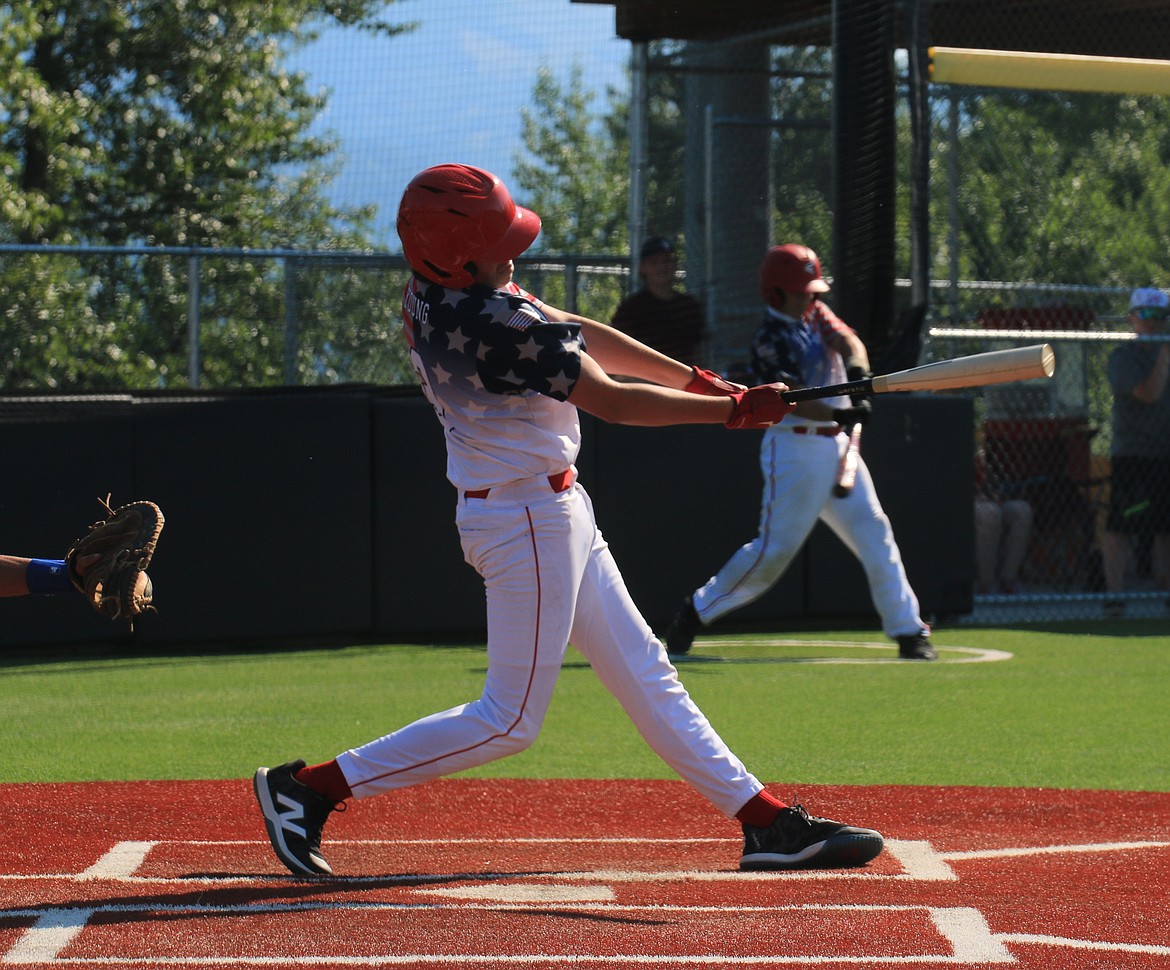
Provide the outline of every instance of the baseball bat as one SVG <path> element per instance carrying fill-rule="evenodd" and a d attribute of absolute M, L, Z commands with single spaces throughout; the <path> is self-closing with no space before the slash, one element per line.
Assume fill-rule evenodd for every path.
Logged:
<path fill-rule="evenodd" d="M 1049 343 L 983 353 L 935 362 L 887 374 L 838 384 L 800 388 L 781 393 L 780 397 L 788 403 L 844 395 L 862 395 L 900 391 L 931 391 L 975 387 L 1039 378 L 1051 378 L 1055 371 L 1055 354 Z"/>
<path fill-rule="evenodd" d="M 862 429 L 861 423 L 854 423 L 851 428 L 846 449 L 843 453 L 839 464 L 837 476 L 833 489 L 833 496 L 840 498 L 844 498 L 851 492 L 855 483 L 858 467 L 860 442 Z"/>

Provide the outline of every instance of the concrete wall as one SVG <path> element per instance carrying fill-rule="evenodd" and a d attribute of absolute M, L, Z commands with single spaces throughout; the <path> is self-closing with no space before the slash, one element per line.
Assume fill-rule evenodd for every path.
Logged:
<path fill-rule="evenodd" d="M 0 489 L 0 553 L 59 558 L 85 524 L 100 517 L 96 498 L 111 493 L 114 505 L 140 497 L 157 500 L 168 518 L 151 571 L 159 611 L 140 620 L 133 632 L 100 618 L 75 596 L 0 601 L 0 647 L 75 642 L 267 641 L 328 635 L 385 638 L 478 636 L 483 630 L 483 596 L 479 579 L 463 561 L 453 521 L 455 493 L 445 479 L 442 438 L 430 408 L 420 395 L 356 388 L 187 395 L 134 395 L 110 398 L 0 399 L 0 452 L 8 457 L 9 473 Z M 604 425 L 587 417 L 579 472 L 634 597 L 656 628 L 668 622 L 678 602 L 756 532 L 760 486 L 757 453 L 760 434 L 707 427 L 644 429 Z M 925 612 L 954 614 L 969 611 L 972 580 L 972 406 L 966 398 L 895 395 L 879 400 L 863 448 Z M 867 624 L 875 619 L 862 571 L 836 538 L 819 525 L 803 554 L 772 592 L 734 616 L 734 621 L 783 624 L 838 615 Z"/>

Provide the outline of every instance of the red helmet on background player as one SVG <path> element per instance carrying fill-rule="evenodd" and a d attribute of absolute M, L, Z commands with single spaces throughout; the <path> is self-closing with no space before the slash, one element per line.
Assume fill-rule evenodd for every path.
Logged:
<path fill-rule="evenodd" d="M 801 244 L 786 244 L 770 248 L 766 254 L 759 270 L 760 291 L 762 299 L 770 305 L 774 302 L 777 290 L 796 293 L 821 293 L 829 291 L 830 287 L 823 279 L 821 265 L 816 253 L 810 248 Z"/>
<path fill-rule="evenodd" d="M 534 212 L 516 205 L 507 189 L 498 177 L 484 170 L 463 164 L 443 164 L 426 169 L 413 178 L 404 192 L 398 211 L 397 228 L 407 262 L 414 270 L 430 280 L 452 288 L 464 288 L 474 280 L 466 265 L 478 261 L 501 262 L 517 257 L 531 245 L 540 231 L 542 221 Z"/>

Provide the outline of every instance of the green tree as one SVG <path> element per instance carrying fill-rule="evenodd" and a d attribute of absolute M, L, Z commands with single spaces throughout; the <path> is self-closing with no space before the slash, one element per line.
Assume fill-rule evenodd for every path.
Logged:
<path fill-rule="evenodd" d="M 832 252 L 832 141 L 830 123 L 832 113 L 831 52 L 828 48 L 787 46 L 773 49 L 771 90 L 772 116 L 783 122 L 773 135 L 773 238 L 778 241 L 800 241 L 814 249 L 827 261 Z"/>
<path fill-rule="evenodd" d="M 953 309 L 958 322 L 975 319 L 981 309 L 1064 303 L 1116 321 L 1124 312 L 1126 295 L 1134 286 L 1170 286 L 1170 98 L 1048 92 L 964 92 L 946 107 L 956 130 L 944 127 L 933 159 L 932 220 L 937 276 L 946 277 L 953 257 L 961 280 L 991 281 L 994 285 L 948 294 L 947 312 Z M 1109 454 L 1112 395 L 1104 373 L 1108 343 L 1059 350 L 1085 378 L 1087 416 L 1100 431 L 1091 444 L 1095 454 Z M 949 221 L 952 198 L 959 209 L 953 238 Z M 1045 284 L 1085 287 L 1071 292 L 1045 290 Z M 953 185 L 949 177 L 952 167 L 958 170 Z M 1018 284 L 1039 284 L 1027 291 Z"/>
<path fill-rule="evenodd" d="M 628 188 L 628 174 L 619 149 L 603 119 L 590 108 L 595 95 L 583 87 L 583 69 L 577 64 L 570 69 L 567 89 L 561 85 L 548 67 L 539 70 L 533 94 L 533 107 L 522 109 L 523 141 L 528 154 L 514 156 L 513 178 L 518 196 L 542 217 L 542 230 L 534 249 L 542 253 L 583 255 L 620 253 L 625 249 Z M 620 286 L 616 279 L 605 279 L 590 288 L 589 299 L 577 309 L 589 316 L 607 320 L 620 298 Z M 553 305 L 565 306 L 568 302 L 563 276 L 557 275 L 545 278 L 540 295 Z"/>
<path fill-rule="evenodd" d="M 958 253 L 961 277 L 976 280 L 1033 281 L 1126 287 L 1167 280 L 1170 229 L 1167 222 L 1170 161 L 1170 98 L 1036 92 L 984 93 L 959 99 L 959 129 L 954 143 L 957 154 L 959 225 Z M 941 170 L 935 172 L 934 219 L 937 240 L 944 242 L 948 184 Z M 939 245 L 940 266 L 946 266 L 950 251 Z"/>
<path fill-rule="evenodd" d="M 372 210 L 337 208 L 326 197 L 335 145 L 307 133 L 325 98 L 308 91 L 304 77 L 286 70 L 284 57 L 330 21 L 391 36 L 410 27 L 381 19 L 390 0 L 240 0 L 225 5 L 201 0 L 35 0 L 0 13 L 0 233 L 21 242 L 204 247 L 356 249 L 370 246 Z M 186 265 L 155 259 L 110 261 L 100 268 L 60 257 L 49 266 L 7 258 L 0 269 L 0 310 L 6 319 L 0 346 L 8 386 L 96 386 L 179 383 L 186 367 Z M 221 363 L 219 380 L 229 383 L 280 382 L 283 345 L 264 330 L 282 317 L 283 281 L 270 267 L 242 262 L 234 267 L 210 267 L 206 284 L 215 294 L 206 338 L 232 358 Z M 64 316 L 68 293 L 85 290 L 90 316 Z M 47 349 L 59 343 L 72 359 L 67 367 Z M 222 287 L 226 273 L 247 279 L 243 287 Z"/>
<path fill-rule="evenodd" d="M 522 108 L 523 140 L 532 161 L 517 153 L 514 164 L 514 176 L 518 189 L 541 216 L 544 224 L 538 241 L 541 251 L 553 253 L 611 253 L 624 242 L 628 177 L 610 130 L 590 107 L 596 95 L 584 89 L 581 65 L 571 67 L 567 88 L 562 86 L 549 68 L 540 69 L 533 93 L 533 109 Z"/>
<path fill-rule="evenodd" d="M 649 44 L 647 83 L 647 144 L 644 176 L 645 186 L 645 221 L 648 235 L 658 235 L 680 241 L 685 255 L 685 157 L 687 133 L 685 127 L 685 73 L 681 70 L 686 44 L 673 41 L 657 41 Z M 611 92 L 611 111 L 604 121 L 624 172 L 628 172 L 630 155 L 629 98 Z"/>
<path fill-rule="evenodd" d="M 592 109 L 596 94 L 584 89 L 580 66 L 573 66 L 565 88 L 547 68 L 539 73 L 533 95 L 533 108 L 522 111 L 524 144 L 528 154 L 515 157 L 514 180 L 526 203 L 540 213 L 545 224 L 537 243 L 541 252 L 604 255 L 625 259 L 629 258 L 629 99 L 625 92 L 609 88 L 604 113 Z M 649 151 L 645 176 L 648 232 L 682 240 L 684 226 L 683 157 L 686 137 L 682 107 L 683 76 L 675 69 L 681 45 L 673 42 L 651 43 L 648 100 Z M 582 296 L 582 312 L 607 320 L 629 287 L 609 278 L 592 281 Z M 551 303 L 564 298 L 562 280 L 549 277 L 547 295 Z"/>

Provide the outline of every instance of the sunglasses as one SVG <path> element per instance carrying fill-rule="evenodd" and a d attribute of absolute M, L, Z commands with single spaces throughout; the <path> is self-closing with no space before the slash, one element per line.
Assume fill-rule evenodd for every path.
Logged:
<path fill-rule="evenodd" d="M 1133 311 L 1141 319 L 1147 321 L 1166 321 L 1170 316 L 1170 309 L 1159 307 L 1140 307 Z"/>

